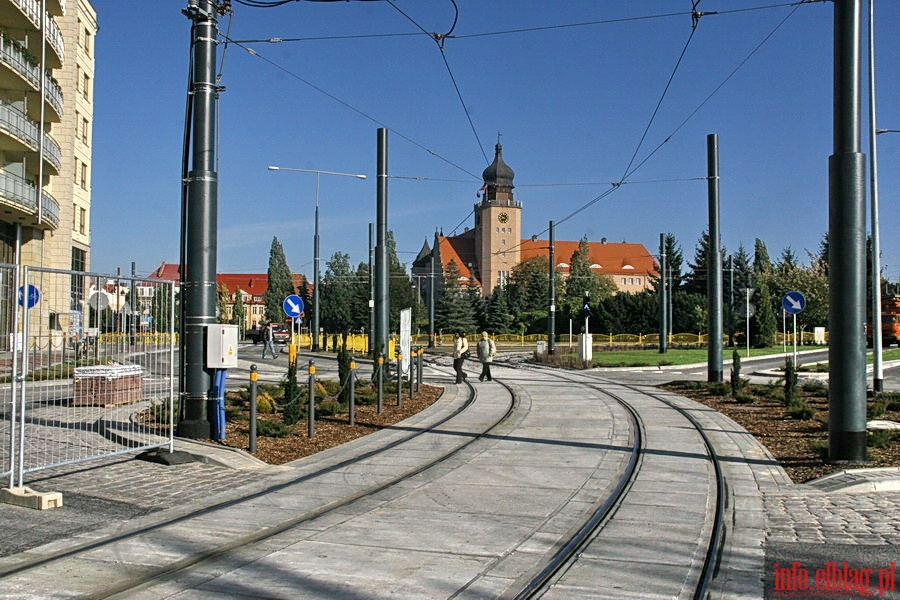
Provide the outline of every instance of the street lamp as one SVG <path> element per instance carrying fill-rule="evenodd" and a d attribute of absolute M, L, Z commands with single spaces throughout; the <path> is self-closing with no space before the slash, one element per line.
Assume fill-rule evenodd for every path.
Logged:
<path fill-rule="evenodd" d="M 289 171 L 316 174 L 316 181 L 314 241 L 313 286 L 313 312 L 311 325 L 312 341 L 311 351 L 315 352 L 319 350 L 319 235 L 319 200 L 320 178 L 322 174 L 366 179 L 366 175 L 319 170 L 283 167 L 270 165 L 267 170 L 276 171 Z"/>

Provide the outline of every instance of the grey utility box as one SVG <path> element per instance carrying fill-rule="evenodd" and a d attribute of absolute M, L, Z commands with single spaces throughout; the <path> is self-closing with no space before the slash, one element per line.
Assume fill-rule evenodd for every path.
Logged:
<path fill-rule="evenodd" d="M 213 324 L 206 327 L 207 344 L 206 363 L 206 368 L 224 369 L 238 367 L 238 325 Z"/>

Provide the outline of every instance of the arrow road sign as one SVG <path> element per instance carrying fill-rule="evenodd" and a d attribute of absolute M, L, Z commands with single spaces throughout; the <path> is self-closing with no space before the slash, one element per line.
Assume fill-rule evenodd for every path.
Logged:
<path fill-rule="evenodd" d="M 283 309 L 286 316 L 293 318 L 298 318 L 303 314 L 304 304 L 300 297 L 292 294 L 286 297 L 283 303 Z"/>
<path fill-rule="evenodd" d="M 787 292 L 782 300 L 782 306 L 788 314 L 798 314 L 804 310 L 806 303 L 805 297 L 802 293 L 795 291 Z"/>

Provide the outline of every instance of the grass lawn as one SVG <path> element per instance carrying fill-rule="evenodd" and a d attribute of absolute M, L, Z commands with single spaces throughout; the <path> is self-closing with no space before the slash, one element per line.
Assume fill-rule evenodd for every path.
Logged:
<path fill-rule="evenodd" d="M 707 359 L 707 348 L 693 348 L 691 349 L 670 349 L 664 354 L 660 354 L 656 349 L 644 350 L 612 351 L 594 352 L 593 357 L 594 366 L 605 367 L 624 367 L 691 364 L 698 363 L 705 363 Z M 779 346 L 759 349 L 750 348 L 750 357 L 756 357 L 783 353 L 783 348 Z M 900 348 L 893 348 L 883 351 L 883 361 L 900 360 Z M 724 347 L 723 352 L 723 357 L 726 362 L 731 359 L 732 348 Z M 738 348 L 741 359 L 747 358 L 746 348 Z M 872 355 L 868 354 L 868 362 L 872 363 Z M 811 349 L 809 346 L 803 349 Z"/>
<path fill-rule="evenodd" d="M 610 351 L 594 352 L 593 357 L 594 366 L 603 367 L 624 367 L 670 365 L 676 365 L 702 363 L 707 362 L 707 348 L 675 349 L 671 348 L 664 354 L 660 354 L 657 349 L 642 350 Z M 751 347 L 750 352 L 751 357 L 783 353 L 782 346 L 758 349 Z M 731 359 L 733 349 L 725 347 L 723 351 L 723 357 L 726 361 Z M 747 358 L 746 348 L 740 348 L 739 351 L 742 359 Z"/>

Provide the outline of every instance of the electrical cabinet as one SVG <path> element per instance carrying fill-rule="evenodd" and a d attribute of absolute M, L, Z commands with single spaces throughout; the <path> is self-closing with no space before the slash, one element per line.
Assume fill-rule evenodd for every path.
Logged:
<path fill-rule="evenodd" d="M 207 326 L 206 331 L 207 344 L 206 361 L 206 368 L 222 369 L 238 367 L 238 325 L 215 324 Z"/>

